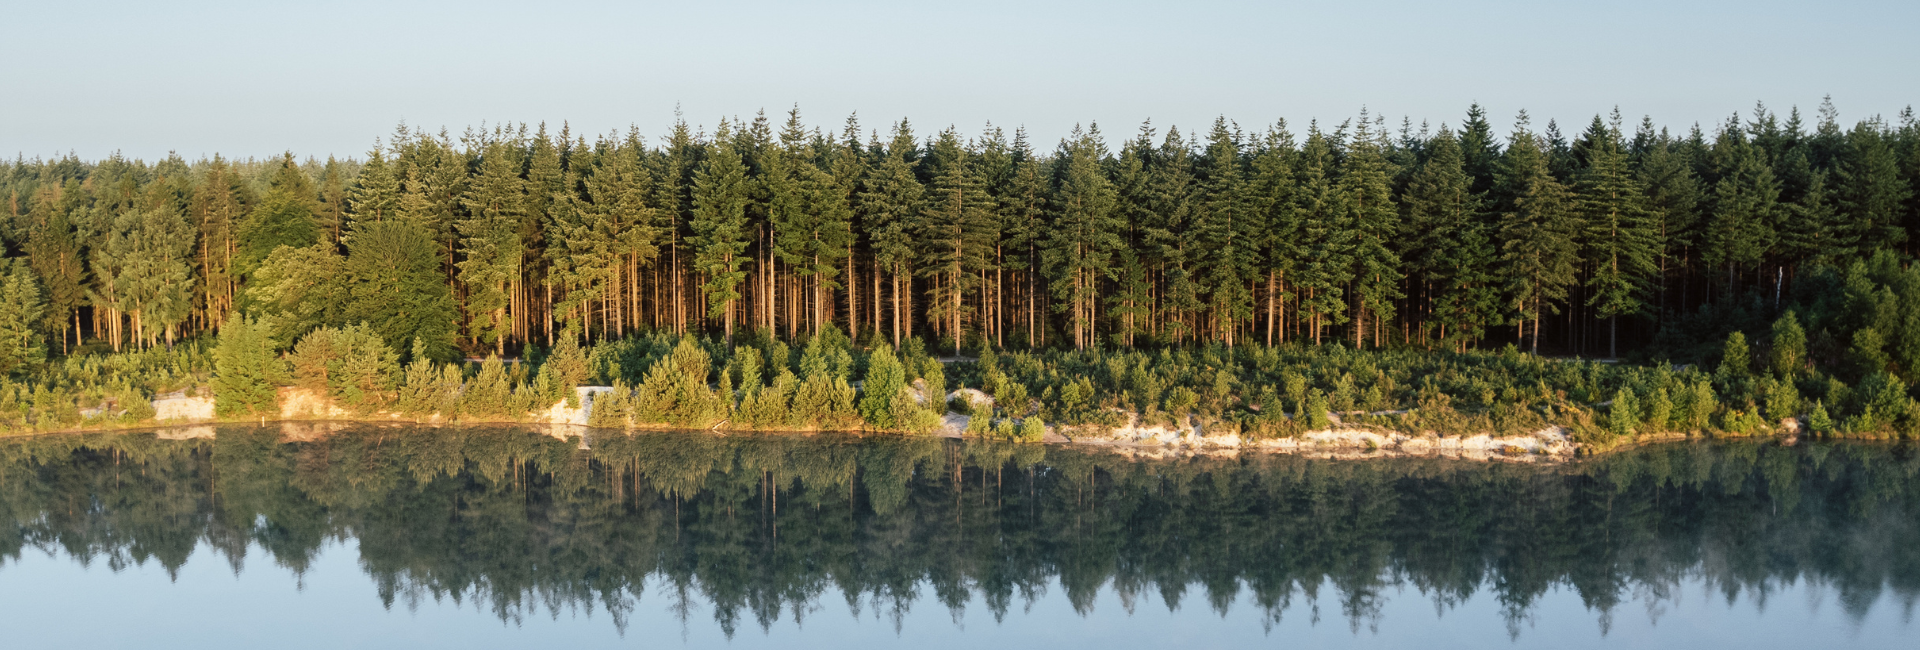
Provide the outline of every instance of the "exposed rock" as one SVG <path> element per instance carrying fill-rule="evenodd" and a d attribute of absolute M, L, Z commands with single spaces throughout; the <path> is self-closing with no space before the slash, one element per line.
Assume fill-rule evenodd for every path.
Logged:
<path fill-rule="evenodd" d="M 196 397 L 170 396 L 150 402 L 155 412 L 154 419 L 161 422 L 174 421 L 203 421 L 212 420 L 215 415 L 215 401 L 209 397 Z"/>
<path fill-rule="evenodd" d="M 351 413 L 341 408 L 322 393 L 310 389 L 295 387 L 282 387 L 277 390 L 281 419 L 329 419 L 350 417 Z"/>

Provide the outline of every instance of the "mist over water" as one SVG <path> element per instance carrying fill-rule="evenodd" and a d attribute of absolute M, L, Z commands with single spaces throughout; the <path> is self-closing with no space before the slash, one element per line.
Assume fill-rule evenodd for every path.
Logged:
<path fill-rule="evenodd" d="M 511 640 L 588 646 L 975 646 L 994 642 L 1073 647 L 1220 647 L 1283 644 L 1443 647 L 1528 646 L 1904 646 L 1920 586 L 1920 515 L 1913 447 L 1876 444 L 1685 443 L 1646 447 L 1557 467 L 1404 458 L 1341 462 L 1275 454 L 1146 461 L 1096 449 L 899 437 L 618 434 L 561 440 L 516 427 L 441 428 L 352 425 L 326 436 L 286 436 L 280 427 L 220 427 L 214 436 L 172 441 L 150 433 L 48 436 L 0 442 L 0 614 L 16 647 L 271 645 L 285 647 L 499 644 Z"/>

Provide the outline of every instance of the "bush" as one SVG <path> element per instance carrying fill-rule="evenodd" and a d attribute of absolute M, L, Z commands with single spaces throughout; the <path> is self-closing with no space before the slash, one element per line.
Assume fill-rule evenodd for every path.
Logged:
<path fill-rule="evenodd" d="M 1024 442 L 1038 442 L 1042 440 L 1046 432 L 1044 422 L 1038 417 L 1026 417 L 1021 423 L 1017 440 Z"/>
<path fill-rule="evenodd" d="M 236 317 L 229 320 L 222 329 L 214 354 L 214 376 L 212 384 L 218 414 L 225 416 L 256 415 L 278 412 L 276 387 L 286 379 L 286 372 L 283 361 L 275 355 L 276 344 L 272 337 L 272 327 L 253 318 Z"/>
<path fill-rule="evenodd" d="M 908 412 L 895 412 L 901 403 L 898 399 L 904 387 L 904 370 L 889 346 L 881 344 L 869 356 L 868 367 L 859 404 L 859 412 L 870 428 L 888 430 L 899 428 Z"/>
<path fill-rule="evenodd" d="M 297 384 L 342 402 L 357 412 L 366 413 L 383 408 L 393 402 L 400 378 L 398 356 L 379 335 L 363 324 L 342 328 L 321 327 L 305 335 L 288 356 Z"/>

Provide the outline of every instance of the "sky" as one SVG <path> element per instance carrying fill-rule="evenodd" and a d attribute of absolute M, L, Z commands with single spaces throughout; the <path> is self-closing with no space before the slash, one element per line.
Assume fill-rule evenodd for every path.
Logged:
<path fill-rule="evenodd" d="M 1677 130 L 1720 123 L 1763 102 L 1781 112 L 1796 106 L 1809 115 L 1830 94 L 1846 124 L 1877 115 L 1892 119 L 1920 97 L 1920 54 L 1907 33 L 1920 21 L 1920 4 L 1910 0 L 1521 2 L 1501 0 L 1297 2 L 1073 2 L 973 0 L 966 2 L 422 2 L 339 0 L 300 3 L 40 1 L 6 7 L 0 27 L 0 155 L 160 158 L 168 155 L 360 157 L 398 125 L 456 132 L 485 123 L 569 124 L 577 134 L 636 128 L 656 141 L 681 113 L 689 123 L 709 128 L 723 118 L 783 113 L 797 105 L 807 123 L 835 130 L 855 111 L 869 130 L 907 118 L 922 135 L 948 126 L 976 135 L 988 124 L 1025 128 L 1043 149 L 1081 124 L 1098 123 L 1110 143 L 1131 136 L 1144 120 L 1200 131 L 1221 115 L 1252 131 L 1286 118 L 1297 134 L 1313 118 L 1332 125 L 1366 110 L 1387 120 L 1454 124 L 1477 101 L 1504 132 L 1523 108 L 1538 129 L 1553 118 L 1570 134 L 1616 106 L 1634 123 L 1643 115 Z"/>

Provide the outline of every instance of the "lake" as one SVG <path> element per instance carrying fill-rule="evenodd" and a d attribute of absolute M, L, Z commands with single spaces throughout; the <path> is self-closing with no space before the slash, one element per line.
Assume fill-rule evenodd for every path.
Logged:
<path fill-rule="evenodd" d="M 0 616 L 9 648 L 662 647 L 1407 647 L 1912 647 L 1920 582 L 1920 456 L 1912 446 L 1864 443 L 1689 442 L 1644 447 L 1556 466 L 1411 458 L 1332 460 L 1273 453 L 1148 459 L 1101 448 L 891 437 L 607 433 L 563 440 L 525 428 L 274 425 L 0 439 Z"/>

